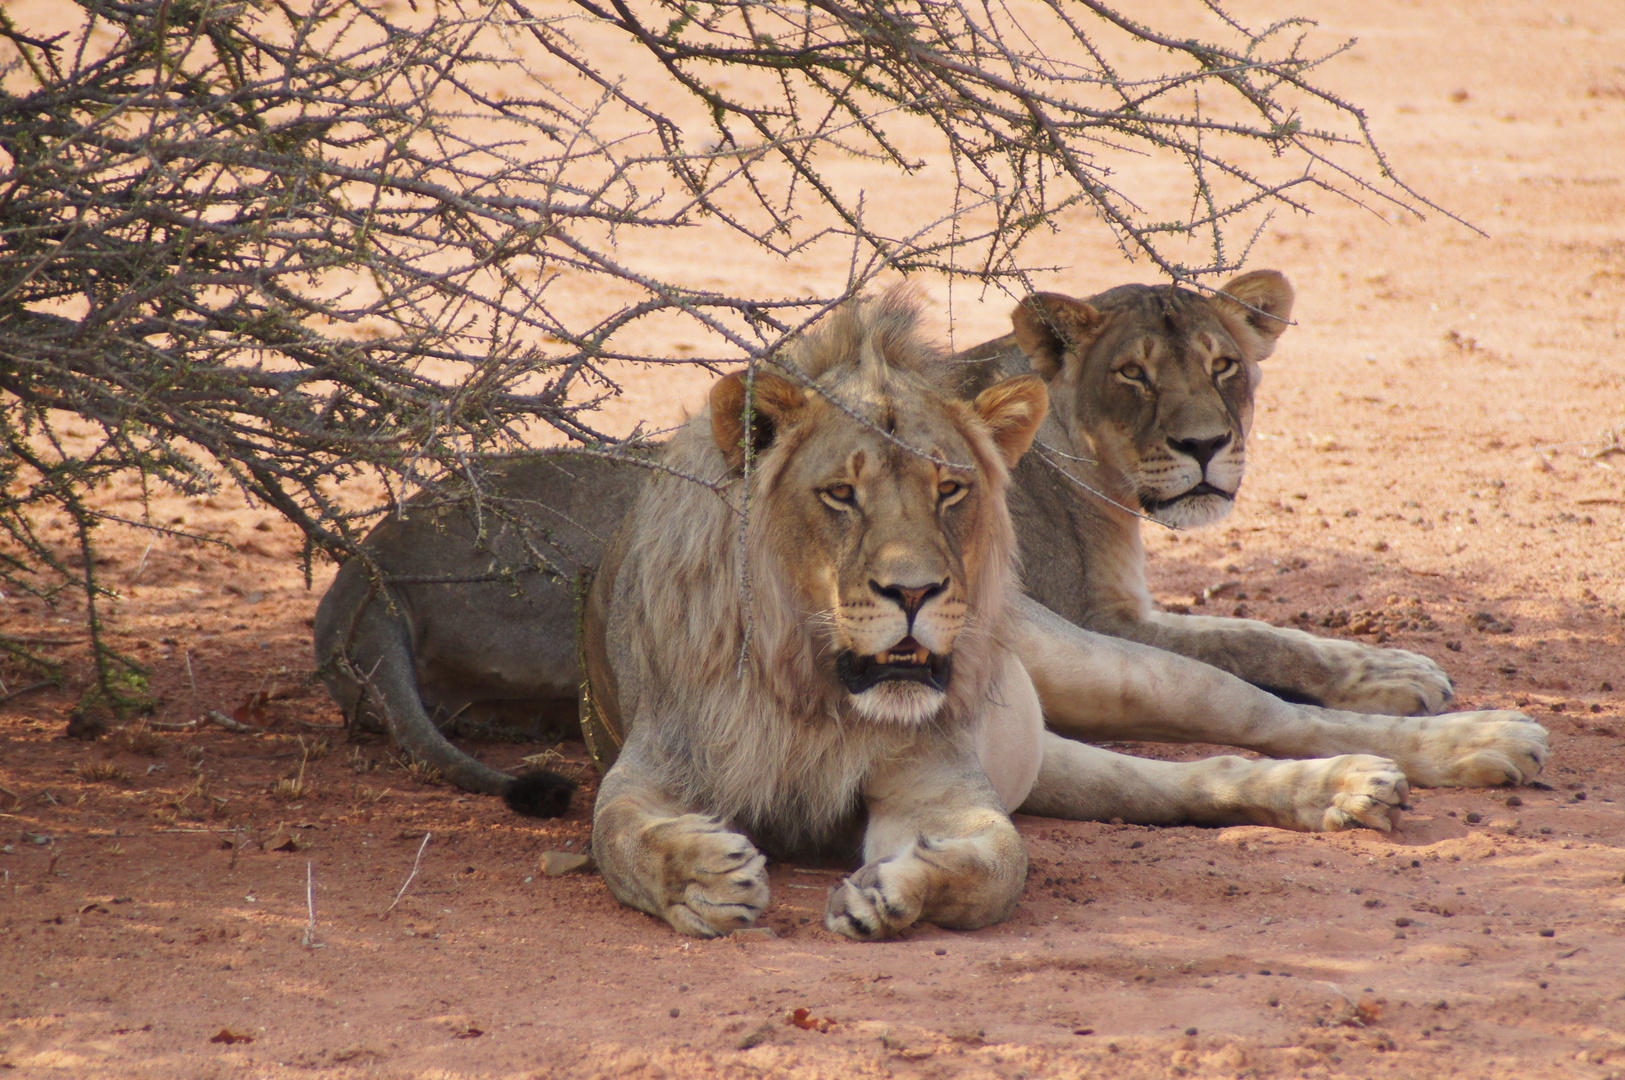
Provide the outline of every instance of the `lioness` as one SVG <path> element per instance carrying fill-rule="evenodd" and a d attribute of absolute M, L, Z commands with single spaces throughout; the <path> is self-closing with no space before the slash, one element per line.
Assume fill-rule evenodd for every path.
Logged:
<path fill-rule="evenodd" d="M 1291 288 L 1275 272 L 1257 272 L 1225 286 L 1236 301 L 1203 299 L 1185 290 L 1131 286 L 1077 302 L 1047 295 L 1029 299 L 1015 312 L 1016 334 L 960 356 L 962 390 L 973 393 L 1021 367 L 1021 349 L 1048 384 L 1052 414 L 1038 434 L 1038 448 L 1017 466 L 1011 498 L 1030 592 L 1039 597 L 1031 620 L 1056 640 L 1076 641 L 1080 624 L 1193 656 L 1293 697 L 1390 714 L 1436 710 L 1448 697 L 1449 681 L 1425 658 L 1238 620 L 1170 616 L 1150 610 L 1134 507 L 1190 524 L 1227 507 L 1236 487 L 1260 360 L 1270 351 L 1291 307 Z M 344 566 L 317 611 L 316 652 L 331 691 L 353 719 L 383 722 L 401 744 L 466 789 L 506 795 L 524 813 L 562 813 L 570 786 L 545 777 L 520 783 L 461 754 L 435 729 L 434 718 L 520 718 L 573 708 L 580 680 L 575 652 L 579 579 L 596 564 L 647 472 L 601 459 L 543 458 L 512 462 L 480 496 L 383 522 L 367 541 L 389 582 L 382 596 L 356 562 Z M 1545 731 L 1516 712 L 1487 712 L 1398 721 L 1292 706 L 1219 676 L 1211 667 L 1123 648 L 1086 634 L 1085 662 L 1039 686 L 1051 726 L 1079 738 L 1221 742 L 1287 757 L 1370 751 L 1396 760 L 1413 783 L 1471 785 L 1519 782 L 1538 775 L 1545 753 Z M 1115 679 L 1137 664 L 1147 675 L 1213 694 L 1166 702 L 1143 686 L 1116 697 Z M 1090 815 L 1150 823 L 1179 821 L 1177 801 L 1117 806 L 1105 797 Z M 600 761 L 612 760 L 616 734 L 587 724 Z M 1297 828 L 1340 827 L 1353 819 L 1337 818 L 1279 822 Z"/>
<path fill-rule="evenodd" d="M 1023 460 L 1013 476 L 1011 507 L 1024 560 L 1023 591 L 1076 625 L 1162 648 L 1213 664 L 1288 700 L 1357 711 L 1403 715 L 1438 712 L 1451 699 L 1451 680 L 1433 661 L 1411 652 L 1325 638 L 1252 620 L 1171 614 L 1154 609 L 1145 582 L 1140 516 L 1183 529 L 1213 523 L 1229 514 L 1241 483 L 1260 367 L 1288 325 L 1295 294 L 1283 274 L 1264 269 L 1233 278 L 1212 298 L 1175 286 L 1125 285 L 1083 300 L 1047 293 L 1031 295 L 1014 310 L 1014 333 L 963 353 L 962 393 L 1019 373 L 1036 372 L 1050 387 L 1051 408 L 1034 453 Z"/>

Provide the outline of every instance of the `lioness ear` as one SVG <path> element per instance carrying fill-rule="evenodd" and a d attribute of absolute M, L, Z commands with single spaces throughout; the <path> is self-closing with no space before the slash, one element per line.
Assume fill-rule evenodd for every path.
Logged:
<path fill-rule="evenodd" d="M 983 391 L 974 399 L 973 407 L 990 431 L 1007 467 L 1013 467 L 1030 447 L 1047 412 L 1049 400 L 1047 385 L 1037 376 L 1025 375 L 1005 380 Z"/>
<path fill-rule="evenodd" d="M 789 424 L 805 404 L 806 398 L 801 388 L 786 378 L 758 368 L 753 376 L 754 390 L 750 412 L 749 448 L 753 456 L 766 449 L 781 430 Z M 742 469 L 746 454 L 746 401 L 748 372 L 742 371 L 728 375 L 715 384 L 710 395 L 711 419 L 714 441 L 723 454 L 730 469 L 736 471 Z"/>
<path fill-rule="evenodd" d="M 1103 316 L 1088 303 L 1055 293 L 1035 293 L 1023 300 L 1011 314 L 1018 345 L 1027 356 L 1034 369 L 1046 382 L 1054 378 L 1062 366 L 1064 354 L 1067 350 L 1081 348 L 1093 338 L 1104 322 Z"/>
<path fill-rule="evenodd" d="M 1215 299 L 1227 320 L 1245 324 L 1261 352 L 1253 359 L 1262 360 L 1272 352 L 1279 338 L 1288 326 L 1295 295 L 1292 287 L 1283 274 L 1273 270 L 1259 270 L 1238 276 L 1226 284 Z"/>

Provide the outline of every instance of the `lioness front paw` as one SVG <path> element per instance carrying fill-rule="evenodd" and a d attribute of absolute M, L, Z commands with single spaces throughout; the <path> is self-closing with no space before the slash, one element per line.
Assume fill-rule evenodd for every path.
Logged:
<path fill-rule="evenodd" d="M 1522 712 L 1507 710 L 1491 710 L 1444 715 L 1419 721 L 1420 729 L 1415 739 L 1417 760 L 1404 762 L 1407 775 L 1420 786 L 1487 787 L 1527 783 L 1540 774 L 1548 753 L 1548 731 Z"/>
<path fill-rule="evenodd" d="M 1325 760 L 1317 804 L 1304 807 L 1309 831 L 1336 831 L 1361 827 L 1387 832 L 1393 828 L 1396 811 L 1407 808 L 1409 791 L 1406 776 L 1394 761 L 1369 755 L 1345 755 Z"/>
<path fill-rule="evenodd" d="M 1406 650 L 1376 648 L 1352 642 L 1340 642 L 1344 673 L 1328 691 L 1323 702 L 1326 707 L 1358 712 L 1401 716 L 1438 714 L 1453 697 L 1453 685 L 1448 675 L 1432 659 Z"/>
<path fill-rule="evenodd" d="M 918 921 L 922 905 L 904 886 L 901 860 L 883 859 L 866 864 L 831 891 L 826 907 L 826 928 L 857 940 L 875 940 L 893 936 Z"/>
<path fill-rule="evenodd" d="M 713 818 L 691 813 L 663 823 L 658 828 L 668 833 L 660 840 L 670 846 L 665 860 L 667 904 L 662 914 L 668 923 L 682 933 L 705 938 L 720 936 L 751 925 L 770 902 L 765 858 L 744 836 L 728 830 Z"/>

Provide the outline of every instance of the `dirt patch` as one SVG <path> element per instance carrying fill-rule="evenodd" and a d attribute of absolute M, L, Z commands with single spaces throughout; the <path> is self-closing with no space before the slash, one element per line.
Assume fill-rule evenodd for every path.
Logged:
<path fill-rule="evenodd" d="M 823 931 L 819 915 L 836 867 L 775 866 L 768 934 L 692 942 L 615 903 L 591 873 L 543 874 L 543 854 L 584 849 L 594 780 L 579 744 L 559 748 L 585 783 L 569 818 L 547 825 L 513 819 L 493 801 L 419 783 L 386 743 L 347 743 L 323 689 L 310 684 L 309 621 L 326 574 L 309 591 L 294 565 L 298 539 L 274 515 L 231 497 L 158 499 L 156 513 L 217 536 L 219 545 L 106 535 L 118 641 L 152 668 L 153 729 L 117 728 L 95 743 L 63 738 L 69 695 L 35 690 L 0 707 L 0 1065 L 26 1075 L 169 1076 L 1140 1076 L 1625 1075 L 1625 815 L 1625 621 L 1625 362 L 1620 341 L 1625 300 L 1625 39 L 1613 5 L 1515 3 L 1472 9 L 1383 2 L 1291 5 L 1361 43 L 1333 70 L 1411 182 L 1490 232 L 1337 206 L 1273 224 L 1250 262 L 1287 271 L 1299 290 L 1298 322 L 1268 365 L 1247 489 L 1232 521 L 1208 532 L 1150 536 L 1158 600 L 1413 649 L 1437 658 L 1455 676 L 1462 706 L 1522 706 L 1553 731 L 1544 785 L 1515 791 L 1422 791 L 1394 835 L 1146 828 L 1017 819 L 1033 858 L 1026 895 L 1009 923 L 966 935 L 922 927 L 900 942 L 857 946 Z M 1082 294 L 1131 278 L 1097 227 L 1079 219 L 1052 256 L 1073 266 L 1039 285 Z M 82 665 L 82 634 L 73 614 L 6 597 L 0 625 Z M 703 388 L 641 378 L 626 409 L 669 423 Z M 999 332 L 1003 303 L 953 308 L 961 343 Z M 159 728 L 240 710 L 269 734 Z M 539 747 L 484 744 L 474 750 L 500 767 Z"/>

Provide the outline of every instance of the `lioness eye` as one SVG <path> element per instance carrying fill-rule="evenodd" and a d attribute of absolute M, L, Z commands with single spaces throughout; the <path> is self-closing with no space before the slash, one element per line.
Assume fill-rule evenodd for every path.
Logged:
<path fill-rule="evenodd" d="M 1238 366 L 1237 361 L 1232 358 L 1226 357 L 1219 357 L 1214 361 L 1212 370 L 1214 375 L 1219 376 L 1227 374 Z"/>
<path fill-rule="evenodd" d="M 1130 363 L 1119 369 L 1118 374 L 1128 379 L 1135 381 L 1145 381 L 1146 372 L 1140 365 Z"/>
<path fill-rule="evenodd" d="M 939 483 L 938 487 L 939 497 L 943 500 L 949 499 L 957 495 L 965 489 L 965 485 L 957 480 L 948 479 Z"/>
<path fill-rule="evenodd" d="M 834 502 L 851 505 L 855 499 L 855 490 L 852 484 L 846 483 L 839 483 L 828 486 L 823 493 Z"/>

